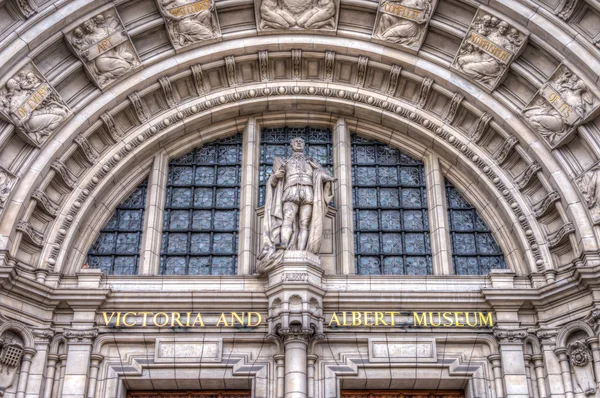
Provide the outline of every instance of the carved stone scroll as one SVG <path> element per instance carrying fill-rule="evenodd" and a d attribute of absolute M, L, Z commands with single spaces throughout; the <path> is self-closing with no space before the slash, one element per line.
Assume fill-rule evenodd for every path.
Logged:
<path fill-rule="evenodd" d="M 375 39 L 396 44 L 413 52 L 417 52 L 424 42 L 429 22 L 434 11 L 437 5 L 438 0 L 380 0 L 380 2 L 372 35 Z"/>
<path fill-rule="evenodd" d="M 301 30 L 324 31 L 335 31 L 337 28 L 340 0 L 258 0 L 254 2 L 257 25 L 258 32 L 265 32 L 277 30 L 285 30 L 296 31 Z"/>
<path fill-rule="evenodd" d="M 112 115 L 107 111 L 100 115 L 100 119 L 101 119 L 104 125 L 112 140 L 116 143 L 122 138 L 123 134 L 119 130 Z"/>
<path fill-rule="evenodd" d="M 259 56 L 259 64 L 260 78 L 262 82 L 266 82 L 269 81 L 269 70 L 268 63 L 269 59 L 268 52 L 267 50 L 263 50 L 258 52 Z"/>
<path fill-rule="evenodd" d="M 357 65 L 357 76 L 356 85 L 359 87 L 363 87 L 365 83 L 367 71 L 368 66 L 369 58 L 364 56 L 359 56 L 358 62 Z"/>
<path fill-rule="evenodd" d="M 545 82 L 530 102 L 520 113 L 523 118 L 543 139 L 552 150 L 570 141 L 578 126 L 588 121 L 597 115 L 600 104 L 600 101 L 587 84 L 569 68 L 565 64 L 561 64 L 546 83 Z"/>
<path fill-rule="evenodd" d="M 444 113 L 443 118 L 448 124 L 452 124 L 455 119 L 461 104 L 464 99 L 463 95 L 459 93 L 455 93 L 451 99 L 449 105 L 446 109 Z"/>
<path fill-rule="evenodd" d="M 65 184 L 70 188 L 74 188 L 77 183 L 77 178 L 73 174 L 66 166 L 65 164 L 58 160 L 56 160 L 52 163 L 51 167 L 60 177 Z"/>
<path fill-rule="evenodd" d="M 133 71 L 142 64 L 133 44 L 116 10 L 111 8 L 86 20 L 72 30 L 65 33 L 66 40 L 73 53 L 82 61 L 86 72 L 98 87 L 102 89 Z"/>
<path fill-rule="evenodd" d="M 21 135 L 25 141 L 34 146 L 39 147 L 45 143 L 48 139 L 67 119 L 72 113 L 68 106 L 61 97 L 32 63 L 26 65 L 6 82 L 5 86 L 0 89 L 0 116 L 9 123 L 15 125 L 17 133 Z"/>
<path fill-rule="evenodd" d="M 22 232 L 28 239 L 32 243 L 39 247 L 43 246 L 44 235 L 40 232 L 33 228 L 29 222 L 21 220 L 16 224 L 16 230 Z"/>
<path fill-rule="evenodd" d="M 176 50 L 191 45 L 215 41 L 221 37 L 221 33 L 214 0 L 156 0 L 158 6 L 165 21 L 169 38 L 172 44 Z"/>
<path fill-rule="evenodd" d="M 42 190 L 37 189 L 32 193 L 31 197 L 36 200 L 36 201 L 45 212 L 52 216 L 57 216 L 59 211 L 59 206 L 51 200 L 48 197 Z"/>
<path fill-rule="evenodd" d="M 5 207 L 9 196 L 16 183 L 17 179 L 15 175 L 1 167 L 0 168 L 0 210 Z"/>
<path fill-rule="evenodd" d="M 159 79 L 159 84 L 160 84 L 168 106 L 172 107 L 176 106 L 179 102 L 179 96 L 176 90 L 174 90 L 169 77 L 165 76 Z"/>
<path fill-rule="evenodd" d="M 416 105 L 420 108 L 424 108 L 429 97 L 429 94 L 432 86 L 434 82 L 432 78 L 425 77 L 422 82 L 421 85 L 419 92 L 419 95 L 416 101 Z"/>
<path fill-rule="evenodd" d="M 195 83 L 196 89 L 199 95 L 206 93 L 206 89 L 204 85 L 204 77 L 202 68 L 200 64 L 196 65 L 193 65 L 191 68 L 193 79 Z"/>
<path fill-rule="evenodd" d="M 300 49 L 293 49 L 292 52 L 292 68 L 293 78 L 297 80 L 302 78 L 302 50 Z"/>
<path fill-rule="evenodd" d="M 145 123 L 148 119 L 148 113 L 145 106 L 142 101 L 141 98 L 136 91 L 128 96 L 134 111 L 140 123 Z"/>
<path fill-rule="evenodd" d="M 523 49 L 528 37 L 528 32 L 493 15 L 483 7 L 478 10 L 456 55 L 452 64 L 452 68 L 467 76 L 489 92 L 495 89 L 502 81 L 508 72 L 510 63 L 514 61 Z"/>
<path fill-rule="evenodd" d="M 89 141 L 85 136 L 80 134 L 74 140 L 84 155 L 87 160 L 90 164 L 95 164 L 99 158 L 99 154 L 95 148 L 91 145 Z"/>
<path fill-rule="evenodd" d="M 487 130 L 489 125 L 493 118 L 489 113 L 483 112 L 474 127 L 471 131 L 470 135 L 473 140 L 477 143 L 479 142 Z"/>
<path fill-rule="evenodd" d="M 498 164 L 503 164 L 508 158 L 514 149 L 518 142 L 518 139 L 514 136 L 510 135 L 505 141 L 498 149 L 493 155 L 495 159 Z"/>
<path fill-rule="evenodd" d="M 230 87 L 233 86 L 237 85 L 236 60 L 235 62 L 235 56 L 226 56 L 225 59 L 226 72 L 227 76 L 228 83 Z"/>
<path fill-rule="evenodd" d="M 324 80 L 327 82 L 331 82 L 333 79 L 335 60 L 335 52 L 333 51 L 326 51 L 325 56 L 325 67 Z"/>

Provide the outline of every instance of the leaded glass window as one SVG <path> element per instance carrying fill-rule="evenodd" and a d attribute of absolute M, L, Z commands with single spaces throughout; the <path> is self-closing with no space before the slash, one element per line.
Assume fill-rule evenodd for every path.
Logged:
<path fill-rule="evenodd" d="M 311 157 L 324 167 L 332 171 L 332 137 L 331 130 L 307 127 L 297 128 L 283 127 L 285 128 L 267 128 L 263 129 L 261 137 L 260 169 L 259 178 L 259 206 L 263 206 L 265 199 L 265 188 L 266 182 L 272 171 L 273 160 L 277 156 L 284 158 L 288 157 L 292 152 L 290 142 L 292 138 L 299 137 L 305 139 L 305 151 L 308 156 Z"/>
<path fill-rule="evenodd" d="M 355 248 L 357 273 L 364 275 L 426 275 L 432 273 L 430 240 L 424 170 L 423 163 L 381 143 L 353 135 L 351 148 L 352 164 Z"/>
<path fill-rule="evenodd" d="M 130 196 L 119 205 L 111 217 L 100 232 L 99 236 L 88 253 L 88 263 L 90 268 L 101 269 L 105 274 L 114 275 L 132 275 L 137 274 L 146 200 L 147 182 L 143 181 Z"/>
<path fill-rule="evenodd" d="M 446 181 L 446 193 L 452 248 L 452 255 L 455 274 L 460 275 L 487 275 L 492 268 L 506 268 L 506 264 L 501 250 L 486 224 L 471 205 L 450 182 Z"/>
<path fill-rule="evenodd" d="M 239 205 L 242 153 L 242 135 L 236 135 L 204 146 L 171 161 L 169 166 L 161 254 L 161 275 L 231 275 L 236 273 L 237 263 Z"/>

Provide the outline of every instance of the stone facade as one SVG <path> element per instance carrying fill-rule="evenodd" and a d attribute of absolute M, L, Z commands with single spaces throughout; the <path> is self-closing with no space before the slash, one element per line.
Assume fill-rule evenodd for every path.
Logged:
<path fill-rule="evenodd" d="M 250 391 L 252 397 L 309 398 L 357 397 L 374 390 L 431 391 L 470 398 L 578 398 L 600 395 L 600 315 L 597 296 L 600 267 L 599 209 L 600 119 L 600 8 L 594 0 L 475 0 L 313 1 L 294 0 L 216 1 L 154 0 L 103 2 L 8 0 L 0 3 L 0 393 L 5 397 L 125 398 L 128 392 L 158 390 L 215 390 Z M 236 188 L 235 271 L 225 275 L 166 275 L 163 236 L 175 231 L 162 220 L 174 207 L 167 199 L 173 162 L 196 149 L 237 136 L 242 155 L 234 164 L 239 180 Z M 265 212 L 260 200 L 264 129 L 308 127 L 330 131 L 331 171 L 335 177 L 333 205 L 324 211 L 321 252 L 287 250 L 269 273 L 256 275 Z M 365 275 L 356 265 L 362 254 L 354 241 L 364 231 L 356 219 L 355 138 L 376 141 L 417 161 L 423 176 L 423 232 L 428 235 L 427 267 L 422 275 Z M 132 273 L 104 273 L 90 264 L 88 254 L 119 205 L 142 184 L 145 200 L 139 214 Z M 487 227 L 476 231 L 494 238 L 507 266 L 459 276 L 451 188 L 460 194 Z"/>

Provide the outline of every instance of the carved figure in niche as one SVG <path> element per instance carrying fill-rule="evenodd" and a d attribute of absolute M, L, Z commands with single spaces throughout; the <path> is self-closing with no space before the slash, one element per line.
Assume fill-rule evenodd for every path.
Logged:
<path fill-rule="evenodd" d="M 294 138 L 291 142 L 293 153 L 288 159 L 274 158 L 273 171 L 267 182 L 265 200 L 265 208 L 263 230 L 263 251 L 258 257 L 258 273 L 265 273 L 280 262 L 285 250 L 305 250 L 315 254 L 319 253 L 323 235 L 323 221 L 327 209 L 327 205 L 333 198 L 332 184 L 337 180 L 317 162 L 304 154 L 305 143 L 302 138 Z"/>
<path fill-rule="evenodd" d="M 4 208 L 7 199 L 14 185 L 16 178 L 8 173 L 8 172 L 0 168 L 0 209 Z"/>
<path fill-rule="evenodd" d="M 69 114 L 69 109 L 52 88 L 33 72 L 24 70 L 8 80 L 5 87 L 0 92 L 0 110 L 15 124 L 16 128 L 23 132 L 38 144 L 42 144 L 46 139 L 65 119 Z"/>
<path fill-rule="evenodd" d="M 572 368 L 574 374 L 577 387 L 587 396 L 594 395 L 597 389 L 592 362 L 592 357 L 591 352 L 585 343 L 581 341 L 577 341 L 568 345 L 567 353 L 569 357 Z"/>
<path fill-rule="evenodd" d="M 259 8 L 261 20 L 259 26 L 260 30 L 279 29 L 321 29 L 334 30 L 337 6 L 334 0 L 263 0 Z"/>
<path fill-rule="evenodd" d="M 5 391 L 13 384 L 24 352 L 24 348 L 21 342 L 17 341 L 17 339 L 10 339 L 9 336 L 14 334 L 9 332 L 7 335 L 0 338 L 0 396 L 4 396 Z"/>
<path fill-rule="evenodd" d="M 480 17 L 476 17 L 462 45 L 454 62 L 456 68 L 480 83 L 491 88 L 501 77 L 515 54 L 524 42 L 518 30 L 512 27 L 508 23 L 490 15 L 486 14 Z"/>
<path fill-rule="evenodd" d="M 165 18 L 170 35 L 177 46 L 182 47 L 197 42 L 211 39 L 216 37 L 219 33 L 216 21 L 214 0 L 204 0 L 197 2 L 191 2 L 188 0 L 159 0 L 162 12 Z"/>
<path fill-rule="evenodd" d="M 522 111 L 522 115 L 535 130 L 552 146 L 556 145 L 567 134 L 578 125 L 581 120 L 589 115 L 593 108 L 597 106 L 597 102 L 594 96 L 588 89 L 583 80 L 569 70 L 565 69 L 554 79 L 544 84 L 533 102 Z"/>
<path fill-rule="evenodd" d="M 600 166 L 596 166 L 583 175 L 579 184 L 580 189 L 591 213 L 594 222 L 600 222 Z"/>
<path fill-rule="evenodd" d="M 119 30 L 120 22 L 110 15 L 106 16 L 100 14 L 86 21 L 72 31 L 71 43 L 78 53 L 80 57 L 84 60 L 100 86 L 104 86 L 119 77 L 131 71 L 137 64 L 137 58 L 133 50 L 130 50 L 125 42 L 129 40 L 125 30 Z"/>
<path fill-rule="evenodd" d="M 390 1 L 386 0 L 381 3 L 379 11 L 381 14 L 378 25 L 375 32 L 375 36 L 381 39 L 406 46 L 417 50 L 425 34 L 426 26 L 433 9 L 431 0 L 400 0 Z"/>

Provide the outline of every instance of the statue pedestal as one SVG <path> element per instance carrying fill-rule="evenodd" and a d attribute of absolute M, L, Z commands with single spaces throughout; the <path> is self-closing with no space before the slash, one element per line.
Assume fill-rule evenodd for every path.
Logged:
<path fill-rule="evenodd" d="M 281 261 L 268 275 L 268 284 L 269 288 L 283 283 L 300 284 L 310 284 L 322 288 L 322 280 L 323 272 L 319 257 L 316 255 L 307 251 L 298 251 L 290 250 L 285 252 Z"/>

